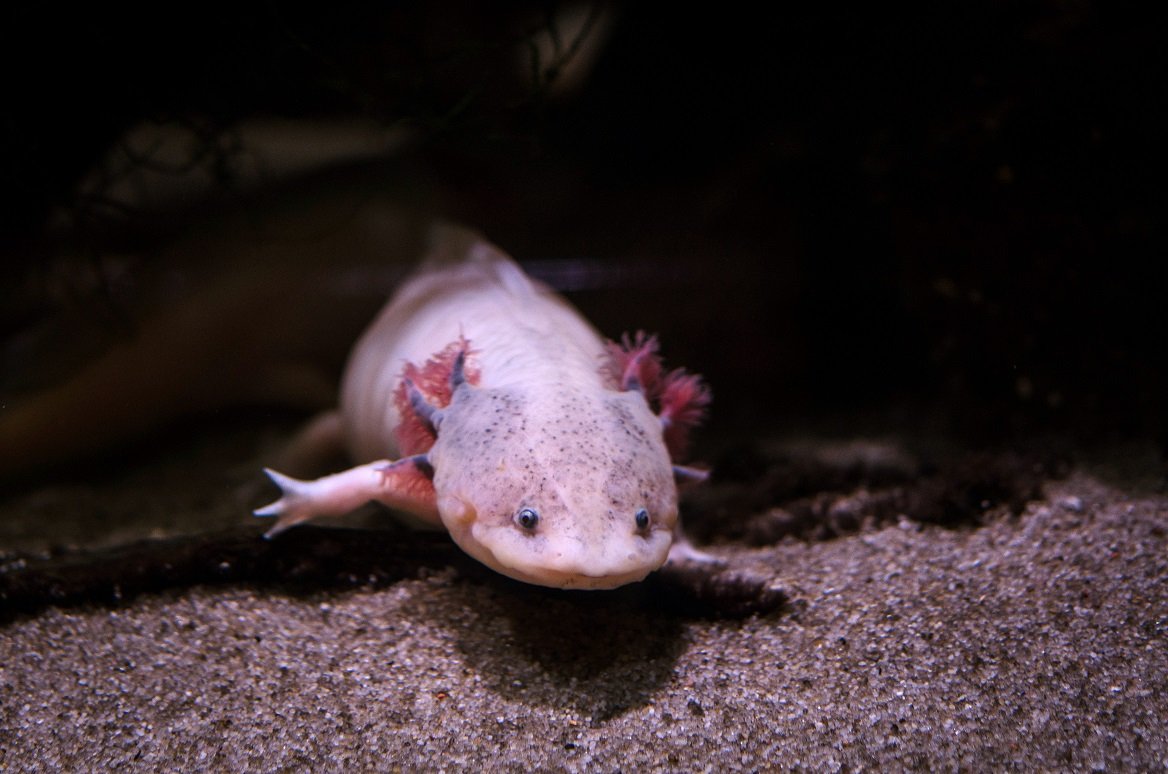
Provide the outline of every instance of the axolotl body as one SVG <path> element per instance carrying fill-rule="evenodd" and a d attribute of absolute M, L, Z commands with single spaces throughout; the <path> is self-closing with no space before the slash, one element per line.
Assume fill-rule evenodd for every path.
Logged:
<path fill-rule="evenodd" d="M 655 339 L 642 334 L 607 344 L 569 303 L 532 279 L 496 248 L 477 238 L 464 247 L 459 260 L 432 261 L 402 285 L 354 348 L 344 377 L 339 414 L 333 421 L 358 467 L 306 482 L 267 470 L 283 497 L 255 514 L 279 517 L 269 536 L 307 520 L 344 514 L 373 500 L 445 528 L 462 550 L 504 575 L 534 584 L 564 588 L 609 589 L 639 580 L 663 565 L 671 553 L 688 550 L 678 529 L 678 481 L 701 478 L 702 472 L 673 464 L 688 428 L 701 418 L 710 394 L 698 376 L 662 368 Z"/>

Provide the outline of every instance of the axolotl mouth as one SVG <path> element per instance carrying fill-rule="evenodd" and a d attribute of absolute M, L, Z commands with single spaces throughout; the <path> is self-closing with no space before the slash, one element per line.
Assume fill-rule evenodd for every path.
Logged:
<path fill-rule="evenodd" d="M 471 508 L 461 514 L 461 519 L 443 519 L 452 537 L 462 550 L 499 573 L 523 582 L 554 588 L 601 590 L 612 589 L 641 580 L 666 562 L 672 542 L 672 529 L 665 523 L 644 533 L 612 534 L 601 540 L 585 541 L 573 536 L 551 532 L 543 534 L 526 534 L 509 524 L 494 525 L 475 519 Z"/>
<path fill-rule="evenodd" d="M 645 539 L 646 546 L 641 551 L 627 552 L 617 560 L 599 561 L 594 554 L 582 551 L 575 556 L 559 550 L 532 551 L 530 546 L 515 547 L 510 540 L 498 541 L 475 541 L 474 547 L 459 543 L 463 549 L 500 573 L 520 581 L 554 588 L 606 590 L 643 580 L 648 574 L 663 565 L 668 555 L 673 536 L 667 531 L 662 530 Z M 519 536 L 520 540 L 532 543 L 539 539 Z"/>

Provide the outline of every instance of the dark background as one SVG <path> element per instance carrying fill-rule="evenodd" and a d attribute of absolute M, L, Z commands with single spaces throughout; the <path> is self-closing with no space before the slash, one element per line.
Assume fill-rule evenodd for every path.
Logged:
<path fill-rule="evenodd" d="M 329 4 L 304 10 L 176 4 L 165 15 L 92 6 L 69 11 L 18 1 L 3 11 L 2 243 L 12 283 L 47 257 L 45 224 L 56 207 L 71 212 L 75 228 L 52 239 L 84 244 L 99 232 L 109 212 L 75 195 L 77 182 L 119 136 L 142 121 L 185 121 L 210 138 L 249 116 L 359 116 L 416 127 L 435 174 L 469 193 L 460 213 L 520 258 L 595 256 L 614 262 L 646 257 L 661 267 L 696 264 L 698 279 L 618 298 L 627 320 L 645 319 L 663 329 L 666 354 L 706 372 L 716 391 L 714 422 L 795 424 L 805 418 L 892 410 L 892 417 L 939 417 L 941 429 L 971 442 L 997 442 L 1033 433 L 1070 433 L 1088 442 L 1140 436 L 1167 442 L 1165 394 L 1162 139 L 1165 135 L 1163 26 L 1121 4 L 1084 2 L 950 3 L 907 8 L 799 6 L 762 15 L 639 3 L 614 4 L 609 39 L 581 88 L 563 97 L 516 77 L 513 52 L 553 6 L 535 3 L 488 11 L 470 3 Z M 21 302 L 0 317 L 6 339 L 49 310 Z M 221 185 L 231 189 L 230 165 L 224 165 Z"/>

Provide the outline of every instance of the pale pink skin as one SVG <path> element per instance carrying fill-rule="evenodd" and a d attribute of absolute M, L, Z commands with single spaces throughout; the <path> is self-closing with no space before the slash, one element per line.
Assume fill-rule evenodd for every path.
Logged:
<path fill-rule="evenodd" d="M 604 342 L 579 313 L 551 291 L 529 279 L 509 258 L 482 240 L 456 241 L 454 261 L 435 261 L 403 285 L 353 350 L 342 389 L 340 421 L 348 451 L 362 465 L 306 483 L 271 472 L 285 496 L 256 514 L 280 516 L 270 535 L 302 521 L 343 514 L 372 499 L 444 527 L 467 553 L 504 575 L 534 584 L 564 588 L 609 589 L 642 579 L 665 562 L 674 543 L 678 512 L 674 469 L 663 438 L 662 424 L 638 389 L 616 389 L 603 369 L 607 356 Z M 399 452 L 395 431 L 402 419 L 394 398 L 406 362 L 420 364 L 464 337 L 480 381 L 455 389 L 450 405 L 436 413 L 437 438 L 425 457 L 433 471 L 433 491 L 418 485 L 423 470 L 408 459 L 393 463 Z M 539 514 L 535 528 L 524 527 L 516 516 L 526 508 Z"/>

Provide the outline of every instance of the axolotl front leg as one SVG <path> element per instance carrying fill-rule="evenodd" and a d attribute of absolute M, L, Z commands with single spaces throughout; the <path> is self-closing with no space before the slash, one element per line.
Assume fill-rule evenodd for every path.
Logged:
<path fill-rule="evenodd" d="M 310 481 L 299 480 L 265 468 L 265 473 L 282 491 L 282 498 L 254 512 L 257 517 L 278 516 L 278 522 L 264 534 L 270 539 L 293 526 L 316 518 L 342 516 L 371 501 L 379 502 L 391 508 L 405 511 L 435 522 L 439 521 L 434 488 L 431 481 L 434 472 L 425 454 L 420 454 L 394 461 L 380 460 Z"/>
<path fill-rule="evenodd" d="M 383 459 L 310 481 L 299 480 L 270 469 L 264 471 L 284 494 L 279 500 L 254 512 L 257 517 L 276 516 L 279 521 L 264 535 L 269 539 L 298 524 L 318 518 L 337 517 L 348 513 L 371 501 L 379 502 L 393 509 L 405 511 L 437 525 L 441 524 L 433 481 L 434 470 L 427 453 L 422 452 L 393 461 Z M 415 432 L 436 436 L 443 416 L 443 409 L 431 403 L 415 384 L 415 378 L 426 373 L 425 369 L 407 368 L 400 387 L 400 404 Z M 461 340 L 426 365 L 430 372 L 449 372 L 443 380 L 451 394 L 467 381 L 466 362 L 468 343 Z"/>

